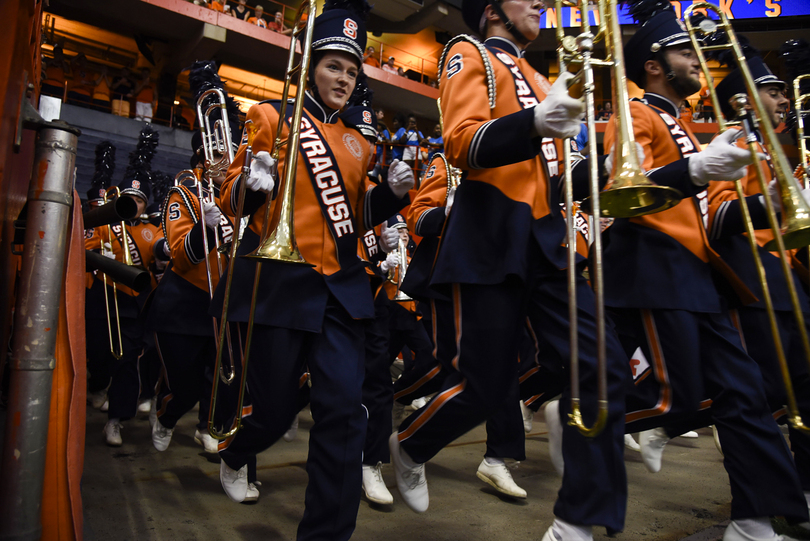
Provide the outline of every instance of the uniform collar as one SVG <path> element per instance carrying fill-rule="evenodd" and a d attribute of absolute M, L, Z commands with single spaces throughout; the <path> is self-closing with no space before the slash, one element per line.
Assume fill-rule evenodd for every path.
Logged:
<path fill-rule="evenodd" d="M 335 111 L 329 114 L 326 109 L 316 100 L 308 89 L 305 93 L 305 98 L 304 107 L 310 115 L 319 121 L 325 124 L 332 124 L 336 123 L 339 117 L 339 111 Z"/>
<path fill-rule="evenodd" d="M 660 95 L 654 93 L 646 92 L 644 95 L 644 101 L 648 104 L 656 107 L 665 111 L 676 118 L 679 116 L 679 107 L 670 100 Z"/>
<path fill-rule="evenodd" d="M 497 49 L 519 58 L 523 58 L 524 52 L 520 47 L 513 42 L 505 38 L 496 36 L 485 39 L 485 44 L 489 47 Z"/>

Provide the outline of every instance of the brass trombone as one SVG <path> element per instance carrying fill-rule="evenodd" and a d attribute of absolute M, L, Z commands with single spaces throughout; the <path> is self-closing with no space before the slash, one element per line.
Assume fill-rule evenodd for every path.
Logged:
<path fill-rule="evenodd" d="M 804 200 L 797 182 L 790 173 L 788 162 L 760 99 L 756 85 L 734 31 L 725 14 L 718 7 L 706 2 L 696 2 L 686 9 L 683 17 L 693 46 L 696 52 L 709 89 L 712 103 L 717 111 L 721 110 L 704 51 L 731 49 L 744 80 L 747 94 L 738 94 L 732 97 L 732 105 L 736 111 L 748 143 L 761 192 L 766 195 L 764 199 L 770 227 L 775 239 L 763 247 L 770 251 L 777 251 L 785 278 L 805 355 L 810 365 L 810 346 L 803 316 L 785 247 L 789 240 L 802 239 L 802 246 L 810 243 L 803 238 L 802 230 L 810 228 L 810 209 Z M 735 186 L 750 246 L 755 262 L 758 278 L 762 291 L 782 377 L 785 385 L 788 404 L 789 421 L 794 428 L 808 432 L 810 428 L 804 425 L 799 413 L 764 268 L 759 254 L 753 225 L 741 181 L 737 179 Z M 763 136 L 763 145 L 770 154 L 774 175 L 779 183 L 782 194 L 784 222 L 794 231 L 785 232 L 784 226 L 781 232 L 772 201 L 767 195 L 768 189 L 759 163 L 756 132 L 757 128 Z M 697 35 L 707 36 L 719 31 L 726 33 L 728 44 L 702 45 Z M 714 12 L 720 23 L 706 16 L 696 28 L 692 25 L 691 14 L 698 9 Z M 720 114 L 717 119 L 721 134 L 729 125 Z"/>
<path fill-rule="evenodd" d="M 123 355 L 123 346 L 120 319 L 120 312 L 118 302 L 116 281 L 111 278 L 113 290 L 114 309 L 115 311 L 114 316 L 116 324 L 118 340 L 118 350 L 116 351 L 113 338 L 112 322 L 113 316 L 110 310 L 107 277 L 107 273 L 101 273 L 102 281 L 104 286 L 105 304 L 107 315 L 107 323 L 110 346 L 110 351 L 115 359 L 120 359 Z M 133 263 L 129 246 L 125 221 L 120 221 L 121 231 L 121 244 L 123 248 L 123 263 L 131 267 Z M 114 194 L 115 199 L 120 198 L 120 190 L 116 185 L 105 191 L 102 199 L 104 205 L 110 202 L 110 193 Z M 117 237 L 114 233 L 110 224 L 107 224 L 107 240 L 112 250 L 113 237 Z M 106 248 L 102 237 L 101 252 L 103 256 L 109 253 Z"/>
<path fill-rule="evenodd" d="M 408 265 L 407 256 L 408 258 L 407 241 L 399 237 L 397 250 L 400 258 L 400 263 L 398 269 L 389 269 L 388 280 L 397 285 L 396 294 L 393 299 L 394 301 L 403 302 L 414 300 L 403 292 L 401 288 L 407 272 Z M 391 228 L 397 230 L 407 229 L 407 224 L 399 222 Z"/>
<path fill-rule="evenodd" d="M 794 96 L 794 109 L 796 116 L 797 143 L 798 145 L 804 188 L 810 188 L 810 173 L 807 171 L 810 166 L 810 152 L 807 141 L 810 139 L 810 135 L 805 135 L 804 119 L 804 115 L 810 112 L 808 105 L 810 102 L 810 93 L 801 94 L 801 82 L 805 80 L 810 80 L 810 74 L 804 74 L 796 77 L 793 82 Z"/>
<path fill-rule="evenodd" d="M 295 242 L 293 209 L 294 205 L 296 172 L 299 153 L 300 130 L 307 76 L 310 61 L 312 37 L 316 12 L 316 0 L 305 0 L 298 9 L 292 31 L 276 136 L 271 154 L 278 162 L 281 147 L 286 146 L 286 155 L 282 187 L 275 229 L 270 234 L 270 200 L 267 204 L 262 241 L 255 251 L 245 257 L 256 260 L 256 272 L 253 287 L 250 311 L 244 344 L 241 382 L 233 428 L 219 433 L 214 426 L 214 419 L 218 379 L 214 380 L 208 426 L 209 433 L 216 439 L 225 439 L 234 435 L 241 428 L 244 397 L 261 272 L 262 261 L 270 260 L 309 265 L 301 255 Z M 238 244 L 237 236 L 232 243 L 230 262 L 227 274 L 222 316 L 219 330 L 216 363 L 216 371 L 221 365 L 222 351 L 225 338 L 225 331 L 228 327 L 228 309 L 233 270 Z M 252 124 L 246 124 L 248 142 L 238 199 L 236 216 L 234 222 L 236 228 L 241 226 L 247 178 L 250 169 L 254 128 Z M 291 84 L 293 75 L 297 75 L 297 89 L 288 136 L 282 138 Z M 295 65 L 295 53 L 300 43 L 301 57 L 299 63 Z M 305 13 L 307 17 L 306 22 L 301 21 Z"/>

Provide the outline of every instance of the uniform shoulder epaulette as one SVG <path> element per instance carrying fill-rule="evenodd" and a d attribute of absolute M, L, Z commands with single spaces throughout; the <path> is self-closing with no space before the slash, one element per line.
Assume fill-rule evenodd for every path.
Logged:
<path fill-rule="evenodd" d="M 267 99 L 269 100 L 265 100 L 258 102 L 258 105 L 270 104 L 271 105 L 277 106 L 282 101 L 279 99 Z M 287 100 L 290 101 L 294 101 L 292 100 Z"/>
<path fill-rule="evenodd" d="M 171 187 L 167 193 L 163 207 L 163 213 L 161 221 L 164 237 L 169 240 L 169 236 L 166 227 L 167 219 L 166 214 L 169 210 L 168 201 L 172 193 L 178 193 L 195 225 L 199 222 L 200 218 L 199 213 L 193 202 L 196 197 L 188 187 L 182 185 Z"/>
<path fill-rule="evenodd" d="M 447 54 L 454 44 L 464 41 L 471 43 L 477 49 L 481 56 L 484 66 L 486 74 L 488 95 L 490 108 L 493 109 L 496 103 L 496 96 L 495 77 L 493 67 L 486 48 L 482 42 L 473 36 L 466 34 L 460 34 L 449 41 L 442 52 L 439 61 L 437 78 L 440 82 L 446 60 Z"/>

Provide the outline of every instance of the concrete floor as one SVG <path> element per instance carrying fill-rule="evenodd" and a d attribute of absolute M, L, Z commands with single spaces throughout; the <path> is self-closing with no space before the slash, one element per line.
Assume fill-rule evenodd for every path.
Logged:
<path fill-rule="evenodd" d="M 306 409 L 300 415 L 300 431 L 295 442 L 280 442 L 258 457 L 258 478 L 262 483 L 260 501 L 251 505 L 230 503 L 219 485 L 219 458 L 204 454 L 193 440 L 196 411 L 185 416 L 179 423 L 169 450 L 159 454 L 152 446 L 148 420 L 139 418 L 125 423 L 122 448 L 106 447 L 101 433 L 107 415 L 88 408 L 86 456 L 83 484 L 86 540 L 246 540 L 293 540 L 302 512 L 307 477 L 304 468 L 311 417 Z M 526 439 L 527 460 L 512 472 L 516 482 L 530 493 L 527 501 L 517 501 L 500 495 L 474 475 L 484 452 L 485 431 L 480 427 L 441 452 L 426 468 L 431 501 L 430 510 L 421 516 L 410 511 L 399 497 L 390 465 L 382 473 L 396 501 L 392 508 L 379 507 L 362 500 L 353 541 L 494 541 L 505 540 L 538 541 L 553 519 L 552 509 L 560 481 L 548 459 L 546 431 L 541 415 L 537 415 L 533 432 Z M 629 485 L 627 528 L 612 539 L 669 541 L 688 538 L 692 541 L 713 541 L 722 538 L 722 522 L 730 516 L 730 495 L 727 478 L 709 429 L 703 429 L 698 439 L 676 439 L 667 446 L 661 473 L 653 475 L 646 471 L 637 453 L 629 451 L 626 456 Z M 608 539 L 603 529 L 595 534 L 595 539 Z"/>

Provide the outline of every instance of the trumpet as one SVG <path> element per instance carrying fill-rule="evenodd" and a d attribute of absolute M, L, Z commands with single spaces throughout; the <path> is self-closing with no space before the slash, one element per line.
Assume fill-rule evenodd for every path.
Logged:
<path fill-rule="evenodd" d="M 397 285 L 396 293 L 393 300 L 399 302 L 404 302 L 414 300 L 403 292 L 401 288 L 407 272 L 408 264 L 408 259 L 407 241 L 400 237 L 398 241 L 397 249 L 400 260 L 400 264 L 398 269 L 389 269 L 388 280 Z M 400 222 L 391 227 L 393 229 L 400 230 L 408 228 L 406 224 Z"/>
<path fill-rule="evenodd" d="M 107 316 L 107 322 L 110 350 L 111 353 L 115 359 L 121 359 L 124 353 L 120 320 L 120 312 L 118 303 L 117 288 L 116 281 L 111 278 L 113 290 L 114 314 L 112 314 L 110 309 L 107 276 L 103 271 L 101 274 L 104 287 L 105 305 Z M 129 266 L 133 266 L 133 262 L 129 246 L 125 221 L 120 221 L 121 231 L 121 236 L 120 241 L 124 251 L 123 256 L 123 264 Z M 103 197 L 103 207 L 110 203 L 110 193 L 114 194 L 116 200 L 120 198 L 120 189 L 115 186 L 105 191 Z M 109 222 L 106 227 L 107 231 L 107 243 L 112 247 L 113 238 L 115 235 Z M 118 342 L 118 349 L 116 350 L 114 343 L 112 325 L 113 316 L 115 319 Z M 107 258 L 111 251 L 108 251 L 102 238 L 101 254 Z"/>
<path fill-rule="evenodd" d="M 309 67 L 316 6 L 315 0 L 305 0 L 298 9 L 292 31 L 276 136 L 271 154 L 278 162 L 281 147 L 287 146 L 282 189 L 275 228 L 270 233 L 270 202 L 268 201 L 261 244 L 255 251 L 245 256 L 256 261 L 257 265 L 243 351 L 242 374 L 235 418 L 232 429 L 219 433 L 214 426 L 214 420 L 218 379 L 214 381 L 208 427 L 211 436 L 218 439 L 225 439 L 235 435 L 241 427 L 243 407 L 254 322 L 259 289 L 262 261 L 270 260 L 309 265 L 300 254 L 295 241 L 293 212 L 297 163 L 299 152 L 300 129 L 303 110 L 307 74 Z M 233 270 L 239 238 L 234 238 L 231 247 L 231 263 L 228 267 L 216 359 L 217 371 L 221 365 L 222 352 L 228 321 L 228 309 Z M 288 137 L 282 138 L 293 75 L 297 75 L 297 89 Z M 248 135 L 247 149 L 241 174 L 244 180 L 248 177 L 252 156 L 252 146 L 255 133 L 253 124 L 245 125 Z M 246 183 L 242 181 L 238 195 L 235 226 L 239 228 L 242 220 Z M 299 64 L 295 64 L 296 49 L 300 46 L 301 54 Z"/>
<path fill-rule="evenodd" d="M 718 7 L 706 2 L 695 2 L 684 11 L 684 19 L 691 42 L 696 52 L 709 89 L 712 103 L 718 112 L 721 108 L 705 56 L 704 51 L 731 49 L 744 80 L 747 94 L 738 94 L 730 98 L 746 137 L 761 192 L 767 194 L 767 186 L 762 170 L 759 165 L 756 130 L 762 134 L 764 147 L 771 157 L 774 178 L 779 182 L 783 201 L 784 226 L 780 229 L 773 203 L 768 196 L 764 198 L 769 224 L 775 239 L 763 247 L 778 253 L 805 355 L 810 365 L 810 345 L 801 308 L 785 246 L 800 239 L 803 246 L 809 243 L 802 231 L 810 227 L 810 209 L 804 200 L 797 182 L 790 173 L 788 163 L 762 102 L 742 49 L 726 16 Z M 735 186 L 748 239 L 754 260 L 778 360 L 786 391 L 789 421 L 794 428 L 807 432 L 810 428 L 804 425 L 799 413 L 764 267 L 760 258 L 754 229 L 741 181 L 737 179 Z M 709 45 L 702 44 L 699 36 L 709 36 L 719 31 L 724 32 L 728 43 Z M 720 22 L 705 17 L 696 28 L 692 23 L 692 13 L 699 9 L 714 13 Z M 725 131 L 730 125 L 718 114 L 719 132 Z"/>

